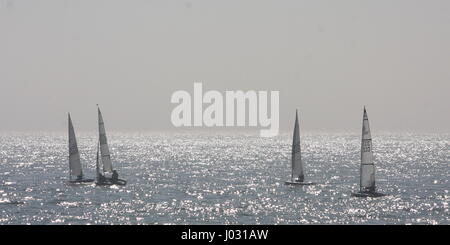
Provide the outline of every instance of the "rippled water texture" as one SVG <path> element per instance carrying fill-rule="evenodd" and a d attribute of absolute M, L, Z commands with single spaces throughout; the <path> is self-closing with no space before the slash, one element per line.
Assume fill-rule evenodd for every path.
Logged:
<path fill-rule="evenodd" d="M 290 153 L 291 133 L 286 133 L 274 138 L 261 138 L 253 134 L 215 134 L 109 133 L 109 139 L 114 167 L 119 170 L 120 176 L 129 182 L 126 186 L 97 187 L 93 184 L 83 185 L 69 185 L 65 182 L 68 178 L 67 134 L 61 133 L 0 133 L 0 224 L 387 224 L 449 224 L 450 135 L 410 134 L 377 134 L 373 135 L 378 190 L 389 195 L 381 198 L 358 198 L 350 196 L 358 187 L 360 135 L 348 133 L 333 134 L 321 133 L 304 134 L 301 139 L 303 158 L 306 164 L 306 179 L 319 184 L 311 186 L 285 186 L 284 182 L 290 178 Z M 96 134 L 86 132 L 77 134 L 84 170 L 88 177 L 93 177 L 95 169 Z"/>

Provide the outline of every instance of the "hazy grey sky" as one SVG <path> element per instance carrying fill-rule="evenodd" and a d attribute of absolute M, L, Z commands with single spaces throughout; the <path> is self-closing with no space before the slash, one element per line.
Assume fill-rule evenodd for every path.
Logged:
<path fill-rule="evenodd" d="M 152 130 L 172 128 L 169 117 L 175 105 L 170 103 L 170 94 L 179 89 L 193 91 L 193 82 L 203 82 L 205 90 L 280 90 L 280 129 L 292 129 L 295 108 L 300 108 L 301 130 L 361 130 L 362 108 L 366 104 L 372 130 L 430 131 L 450 132 L 450 0 L 440 0 L 306 1 L 246 1 L 240 0 L 146 1 L 76 0 L 34 1 L 0 0 L 0 130 L 66 130 L 67 124 L 66 112 L 70 111 L 77 130 L 95 130 L 97 117 L 95 103 L 101 105 L 107 128 L 111 130 Z"/>

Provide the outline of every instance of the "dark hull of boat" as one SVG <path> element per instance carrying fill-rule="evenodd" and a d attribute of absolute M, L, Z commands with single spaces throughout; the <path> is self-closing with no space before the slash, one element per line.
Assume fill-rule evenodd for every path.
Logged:
<path fill-rule="evenodd" d="M 97 181 L 96 180 L 96 185 L 104 186 L 115 185 L 126 185 L 127 181 L 121 179 L 115 180 L 117 181 L 112 181 L 112 179 L 106 179 L 106 180 L 101 182 Z"/>
<path fill-rule="evenodd" d="M 366 198 L 369 197 L 373 197 L 373 198 L 386 196 L 386 194 L 375 192 L 358 192 L 356 193 L 352 193 L 351 197 L 362 197 Z"/>
<path fill-rule="evenodd" d="M 286 180 L 285 185 L 315 185 L 315 183 L 309 182 L 297 182 L 287 181 Z"/>
<path fill-rule="evenodd" d="M 82 179 L 80 180 L 69 180 L 68 183 L 71 184 L 80 184 L 87 183 L 91 183 L 95 181 L 94 179 Z"/>

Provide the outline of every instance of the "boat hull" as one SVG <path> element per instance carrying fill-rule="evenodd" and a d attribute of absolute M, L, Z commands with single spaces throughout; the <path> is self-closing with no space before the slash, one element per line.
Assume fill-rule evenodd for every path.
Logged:
<path fill-rule="evenodd" d="M 91 183 L 95 181 L 94 179 L 82 179 L 80 180 L 69 180 L 68 183 L 71 184 L 80 184 L 87 183 Z"/>
<path fill-rule="evenodd" d="M 359 192 L 355 193 L 352 193 L 351 197 L 361 197 L 365 198 L 369 197 L 373 197 L 373 198 L 386 196 L 387 195 L 382 193 L 376 192 Z"/>
<path fill-rule="evenodd" d="M 285 185 L 295 185 L 299 186 L 297 185 L 303 185 L 301 186 L 306 185 L 315 185 L 315 183 L 309 182 L 297 182 L 287 181 L 286 180 Z"/>
<path fill-rule="evenodd" d="M 112 181 L 112 179 L 106 179 L 106 180 L 101 182 L 97 181 L 96 180 L 96 185 L 104 186 L 113 185 L 126 185 L 127 181 L 121 179 L 115 180 L 117 181 Z"/>

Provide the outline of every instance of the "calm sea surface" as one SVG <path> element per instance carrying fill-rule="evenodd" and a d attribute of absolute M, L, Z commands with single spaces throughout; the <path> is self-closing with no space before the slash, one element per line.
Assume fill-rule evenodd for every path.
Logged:
<path fill-rule="evenodd" d="M 360 135 L 356 133 L 319 133 L 303 134 L 301 139 L 303 159 L 305 163 L 306 179 L 318 183 L 312 186 L 285 186 L 284 182 L 290 178 L 290 161 L 291 133 L 285 133 L 273 138 L 261 138 L 255 134 L 232 133 L 210 134 L 197 134 L 127 133 L 109 132 L 108 136 L 114 167 L 129 184 L 125 186 L 98 187 L 94 184 L 78 185 L 68 185 L 68 150 L 66 133 L 0 133 L 0 224 L 450 224 L 449 202 L 450 198 L 450 134 L 404 134 L 372 133 L 375 155 L 377 189 L 389 195 L 381 198 L 362 198 L 350 197 L 351 193 L 358 190 L 360 152 Z M 77 132 L 78 140 L 84 171 L 87 177 L 94 177 L 97 133 Z"/>

